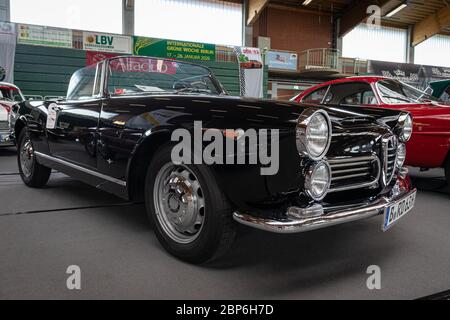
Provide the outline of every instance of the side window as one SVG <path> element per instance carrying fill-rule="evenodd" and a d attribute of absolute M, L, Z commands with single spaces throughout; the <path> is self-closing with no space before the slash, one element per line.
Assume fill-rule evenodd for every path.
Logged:
<path fill-rule="evenodd" d="M 371 91 L 366 91 L 362 93 L 362 104 L 367 105 L 373 105 L 377 104 L 377 100 L 373 91 L 374 90 L 369 90 Z"/>
<path fill-rule="evenodd" d="M 354 105 L 360 105 L 362 100 L 362 93 L 356 93 L 344 98 L 342 102 L 341 100 L 341 104 Z"/>
<path fill-rule="evenodd" d="M 328 103 L 336 105 L 375 105 L 377 104 L 377 100 L 370 84 L 363 82 L 353 82 L 351 83 L 346 83 L 334 85 L 330 88 L 329 94 L 327 96 Z"/>
<path fill-rule="evenodd" d="M 94 89 L 96 77 L 96 66 L 92 66 L 85 68 L 78 71 L 73 75 L 70 81 L 68 90 L 67 99 L 70 100 L 87 100 L 92 98 L 94 94 Z"/>
<path fill-rule="evenodd" d="M 301 102 L 303 103 L 316 104 L 321 104 L 323 101 L 327 92 L 329 87 L 327 86 L 328 87 L 321 88 L 315 91 L 303 98 Z"/>
<path fill-rule="evenodd" d="M 7 101 L 12 101 L 12 90 L 10 90 L 7 88 L 0 90 L 0 98 Z"/>
<path fill-rule="evenodd" d="M 446 91 L 443 93 L 440 99 L 445 102 L 450 102 L 450 86 L 448 87 L 447 87 Z"/>

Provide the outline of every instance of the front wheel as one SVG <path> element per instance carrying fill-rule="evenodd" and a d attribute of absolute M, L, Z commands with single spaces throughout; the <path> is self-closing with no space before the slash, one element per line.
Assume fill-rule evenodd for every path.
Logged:
<path fill-rule="evenodd" d="M 146 203 L 148 215 L 155 228 L 155 232 L 160 242 L 167 251 L 176 257 L 191 263 L 202 263 L 216 259 L 226 253 L 234 240 L 236 227 L 232 217 L 232 211 L 228 202 L 218 186 L 214 176 L 209 168 L 205 166 L 176 165 L 171 162 L 171 145 L 160 148 L 156 154 L 149 167 L 146 179 Z"/>
<path fill-rule="evenodd" d="M 33 188 L 39 188 L 45 186 L 47 183 L 51 174 L 51 169 L 46 167 L 42 165 L 37 162 L 36 157 L 34 150 L 33 144 L 28 133 L 27 129 L 23 129 L 19 136 L 18 143 L 18 165 L 21 178 L 26 185 Z"/>

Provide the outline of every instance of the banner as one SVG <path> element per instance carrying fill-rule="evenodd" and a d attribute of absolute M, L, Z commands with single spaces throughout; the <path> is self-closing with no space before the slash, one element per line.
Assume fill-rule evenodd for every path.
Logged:
<path fill-rule="evenodd" d="M 95 51 L 106 52 L 118 53 L 123 54 L 131 54 L 132 50 L 132 37 L 108 34 L 95 33 L 91 32 L 83 32 L 83 49 L 87 51 L 91 50 Z"/>
<path fill-rule="evenodd" d="M 96 64 L 104 60 L 112 58 L 118 56 L 118 54 L 110 53 L 99 52 L 87 51 L 86 54 L 86 66 L 88 66 Z"/>
<path fill-rule="evenodd" d="M 142 37 L 134 37 L 134 48 L 133 52 L 135 55 L 159 57 L 180 60 L 208 61 L 207 62 L 215 61 L 216 51 L 216 47 L 212 44 L 198 43 L 182 41 L 157 39 Z"/>
<path fill-rule="evenodd" d="M 369 61 L 369 71 L 371 74 L 383 76 L 399 80 L 424 91 L 428 86 L 430 82 L 448 79 L 450 78 L 450 68 L 403 63 L 396 63 L 381 61 Z"/>
<path fill-rule="evenodd" d="M 19 44 L 36 45 L 65 48 L 73 48 L 73 42 L 72 31 L 70 30 L 51 27 L 28 25 L 22 25 L 22 24 L 18 26 L 18 39 L 17 41 Z"/>
<path fill-rule="evenodd" d="M 269 69 L 281 70 L 292 71 L 297 71 L 298 59 L 298 55 L 297 53 L 281 51 L 267 51 L 267 57 Z"/>
<path fill-rule="evenodd" d="M 262 55 L 260 49 L 256 48 L 242 47 L 235 47 L 235 51 L 237 56 L 240 72 L 240 88 L 241 96 L 245 97 L 264 98 L 263 89 L 264 69 Z"/>
<path fill-rule="evenodd" d="M 0 22 L 0 80 L 5 82 L 14 83 L 14 65 L 16 46 L 16 36 L 15 25 L 12 23 Z"/>

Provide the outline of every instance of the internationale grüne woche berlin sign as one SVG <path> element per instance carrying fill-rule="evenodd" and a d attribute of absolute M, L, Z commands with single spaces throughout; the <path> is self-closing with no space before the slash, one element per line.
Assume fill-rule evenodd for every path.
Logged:
<path fill-rule="evenodd" d="M 134 37 L 134 46 L 133 55 L 150 56 L 182 60 L 189 60 L 204 61 L 208 62 L 215 61 L 216 53 L 216 47 L 212 44 L 199 43 L 183 41 L 158 39 L 142 37 Z"/>

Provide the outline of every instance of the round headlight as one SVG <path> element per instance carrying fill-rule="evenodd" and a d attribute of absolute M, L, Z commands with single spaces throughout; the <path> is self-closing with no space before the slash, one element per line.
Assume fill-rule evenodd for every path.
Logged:
<path fill-rule="evenodd" d="M 297 127 L 297 148 L 300 154 L 304 156 L 307 156 L 313 160 L 317 161 L 323 159 L 327 153 L 331 142 L 332 128 L 330 119 L 326 111 L 322 110 L 316 111 L 306 110 L 300 117 Z"/>
<path fill-rule="evenodd" d="M 310 167 L 306 175 L 305 184 L 305 190 L 308 196 L 314 200 L 319 201 L 323 199 L 327 194 L 329 190 L 331 182 L 331 171 L 330 167 L 327 163 L 322 161 L 314 164 Z"/>
<path fill-rule="evenodd" d="M 397 168 L 400 169 L 402 168 L 405 162 L 406 158 L 406 148 L 405 144 L 402 144 L 402 143 L 398 145 L 397 152 Z"/>
<path fill-rule="evenodd" d="M 413 131 L 413 121 L 412 117 L 408 114 L 407 114 L 399 121 L 403 122 L 403 123 L 400 134 L 400 139 L 402 142 L 406 142 L 409 141 L 412 135 Z"/>

